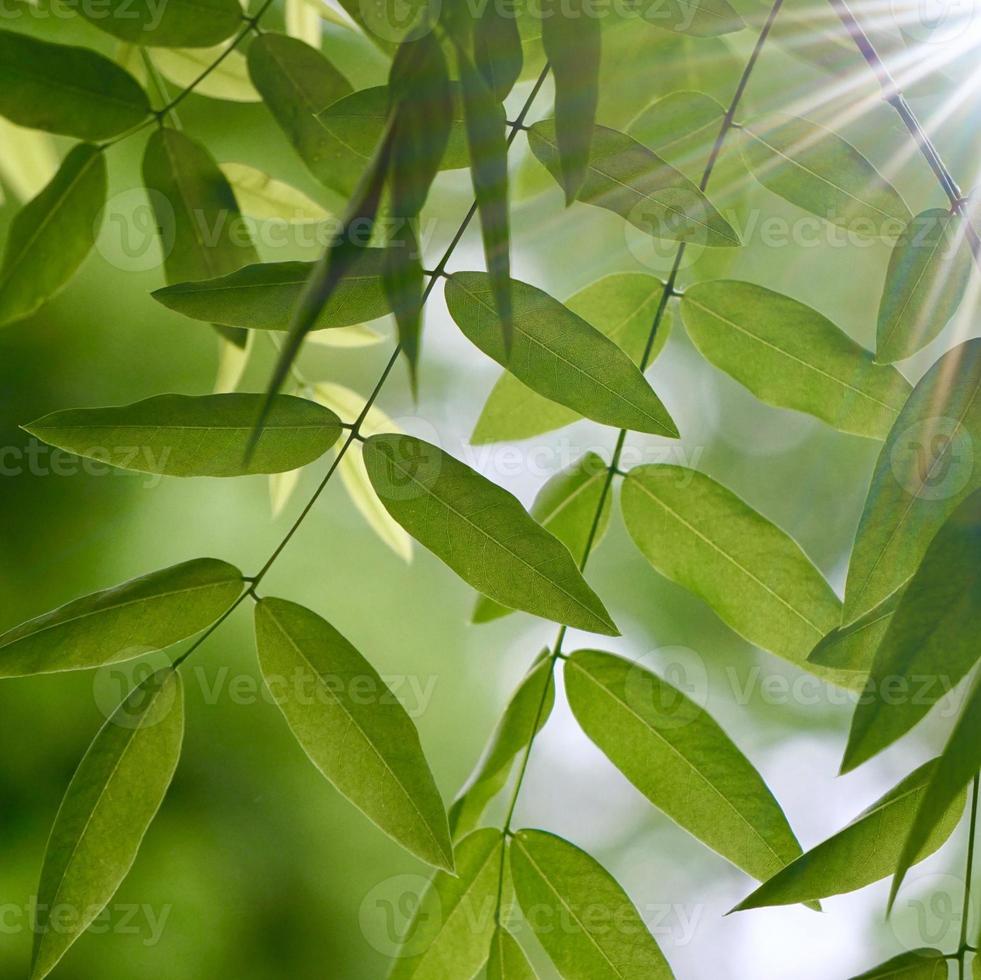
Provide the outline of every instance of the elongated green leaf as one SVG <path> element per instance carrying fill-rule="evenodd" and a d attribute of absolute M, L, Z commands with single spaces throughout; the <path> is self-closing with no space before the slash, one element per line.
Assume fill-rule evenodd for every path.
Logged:
<path fill-rule="evenodd" d="M 495 931 L 491 945 L 491 953 L 488 965 L 487 980 L 538 980 L 535 973 L 519 943 L 506 928 L 499 926 Z"/>
<path fill-rule="evenodd" d="M 835 628 L 818 643 L 808 656 L 809 662 L 829 668 L 867 672 L 871 669 L 877 650 L 888 628 L 902 593 L 901 587 L 876 607 L 849 625 Z"/>
<path fill-rule="evenodd" d="M 503 838 L 498 830 L 487 828 L 474 832 L 459 843 L 454 852 L 456 876 L 438 871 L 421 899 L 387 980 L 458 980 L 475 977 L 487 960 L 495 925 L 495 915 L 501 874 Z"/>
<path fill-rule="evenodd" d="M 6 677 L 80 669 L 132 659 L 170 646 L 210 626 L 232 605 L 242 591 L 242 574 L 232 565 L 213 559 L 195 559 L 131 580 L 116 587 L 79 598 L 0 635 L 0 676 Z"/>
<path fill-rule="evenodd" d="M 714 99 L 703 93 L 695 91 L 681 91 L 671 93 L 656 100 L 639 114 L 628 126 L 626 133 L 656 153 L 665 157 L 694 145 L 696 148 L 711 144 L 717 135 L 725 112 L 724 107 Z"/>
<path fill-rule="evenodd" d="M 262 220 L 278 220 L 294 223 L 325 221 L 331 216 L 323 207 L 295 188 L 253 167 L 239 163 L 223 163 L 219 166 L 234 191 L 237 202 L 245 215 Z"/>
<path fill-rule="evenodd" d="M 947 960 L 944 954 L 938 950 L 929 948 L 920 948 L 898 955 L 855 977 L 851 980 L 913 980 L 947 980 L 948 974 Z"/>
<path fill-rule="evenodd" d="M 615 130 L 597 125 L 594 133 L 592 150 L 585 178 L 578 193 L 578 201 L 615 212 L 631 224 L 655 238 L 694 243 L 710 247 L 733 247 L 741 244 L 738 234 L 692 181 L 633 138 Z M 547 121 L 534 124 L 529 131 L 530 145 L 535 155 L 555 177 L 560 173 L 554 123 Z"/>
<path fill-rule="evenodd" d="M 418 395 L 418 363 L 421 347 L 424 280 L 421 251 L 413 219 L 398 219 L 398 229 L 388 240 L 383 266 L 383 282 L 384 290 L 398 327 L 399 345 L 408 362 L 411 386 L 414 395 Z"/>
<path fill-rule="evenodd" d="M 22 201 L 27 201 L 38 195 L 54 177 L 59 167 L 59 161 L 52 137 L 46 133 L 17 126 L 0 117 L 0 176 L 7 188 Z"/>
<path fill-rule="evenodd" d="M 765 882 L 737 906 L 737 910 L 801 903 L 859 889 L 885 877 L 893 871 L 905 836 L 936 767 L 936 761 L 932 760 L 917 769 L 860 814 L 843 829 L 807 852 Z M 918 861 L 937 850 L 950 835 L 958 822 L 963 805 L 962 797 L 946 814 L 918 855 Z"/>
<path fill-rule="evenodd" d="M 601 55 L 601 21 L 583 0 L 546 0 L 541 7 L 542 43 L 555 80 L 555 122 L 556 178 L 565 191 L 567 206 L 576 200 L 586 179 L 599 95 L 599 74 Z"/>
<path fill-rule="evenodd" d="M 477 68 L 498 101 L 504 102 L 521 75 L 523 60 L 522 42 L 516 16 L 512 16 L 499 5 L 494 3 L 486 3 L 476 18 L 473 29 L 474 58 Z"/>
<path fill-rule="evenodd" d="M 83 758 L 67 790 L 49 838 L 38 889 L 37 920 L 30 980 L 39 980 L 49 974 L 71 946 L 105 908 L 134 863 L 139 847 L 165 796 L 180 757 L 184 723 L 183 696 L 179 674 L 168 668 L 152 675 L 132 691 L 102 727 Z"/>
<path fill-rule="evenodd" d="M 322 21 L 320 15 L 320 9 L 325 6 L 313 0 L 286 0 L 285 11 L 286 32 L 289 36 L 298 38 L 318 50 L 322 42 Z"/>
<path fill-rule="evenodd" d="M 23 34 L 0 30 L 0 114 L 22 126 L 66 135 L 89 141 L 103 140 L 128 130 L 141 122 L 149 115 L 150 107 L 146 94 L 132 76 L 110 60 L 89 49 L 49 43 Z"/>
<path fill-rule="evenodd" d="M 647 6 L 643 19 L 660 28 L 697 37 L 714 37 L 741 30 L 745 25 L 735 8 L 726 0 L 655 0 Z"/>
<path fill-rule="evenodd" d="M 127 0 L 127 2 L 107 5 L 78 3 L 78 12 L 96 27 L 122 40 L 133 44 L 157 47 L 197 48 L 214 46 L 229 38 L 242 27 L 242 8 L 238 0 L 181 0 L 180 4 L 151 0 Z"/>
<path fill-rule="evenodd" d="M 586 287 L 564 303 L 567 308 L 585 320 L 616 344 L 639 366 L 646 350 L 654 321 L 665 288 L 663 281 L 644 273 L 621 273 L 605 277 Z M 475 445 L 528 438 L 556 429 L 581 419 L 581 415 L 572 409 L 544 397 L 525 385 L 511 371 L 504 371 L 485 404 L 470 440 Z M 652 362 L 664 347 L 670 331 L 671 314 L 663 313 L 647 361 Z"/>
<path fill-rule="evenodd" d="M 961 217 L 942 209 L 931 209 L 916 216 L 907 227 L 892 252 L 878 312 L 876 359 L 888 363 L 909 357 L 936 337 L 954 315 L 966 289 L 972 266 L 972 258 L 966 243 Z"/>
<path fill-rule="evenodd" d="M 94 146 L 80 145 L 69 153 L 51 183 L 19 212 L 11 225 L 0 272 L 0 326 L 30 316 L 67 284 L 91 250 L 98 231 L 98 220 L 105 203 L 107 188 L 107 175 L 104 155 Z"/>
<path fill-rule="evenodd" d="M 181 89 L 194 85 L 195 94 L 215 99 L 243 103 L 261 102 L 261 97 L 250 81 L 245 56 L 238 50 L 227 53 L 228 43 L 210 48 L 198 48 L 176 49 L 158 48 L 152 52 L 152 62 L 165 78 Z M 215 68 L 210 67 L 220 60 Z"/>
<path fill-rule="evenodd" d="M 335 443 L 342 429 L 337 415 L 317 403 L 288 395 L 276 396 L 265 431 L 251 460 L 245 464 L 245 446 L 264 396 L 234 393 L 201 396 L 158 395 L 127 406 L 63 410 L 44 417 L 23 427 L 35 437 L 60 448 L 122 469 L 182 477 L 200 476 L 227 477 L 291 470 L 317 459 Z"/>
<path fill-rule="evenodd" d="M 247 55 L 250 77 L 279 126 L 313 176 L 326 186 L 346 196 L 352 193 L 370 156 L 357 154 L 352 146 L 341 141 L 317 118 L 317 114 L 352 91 L 347 79 L 318 51 L 294 38 L 267 32 L 252 42 Z"/>
<path fill-rule="evenodd" d="M 382 435 L 369 437 L 364 446 L 365 462 L 373 488 L 394 519 L 473 587 L 506 606 L 524 610 L 567 625 L 615 636 L 618 632 L 603 604 L 583 579 L 567 549 L 528 515 L 516 498 L 433 445 L 411 436 Z"/>
<path fill-rule="evenodd" d="M 973 460 L 981 441 L 981 338 L 965 342 L 946 353 L 918 383 L 885 442 L 877 460 L 849 566 L 844 607 L 843 625 L 848 625 L 870 611 L 909 579 L 922 559 L 932 538 L 962 500 L 981 485 L 981 468 Z"/>
<path fill-rule="evenodd" d="M 912 387 L 895 368 L 875 363 L 873 356 L 817 311 L 791 298 L 752 283 L 720 280 L 696 284 L 685 291 L 681 306 L 683 321 L 696 347 L 710 362 L 729 374 L 766 403 L 808 413 L 843 431 L 884 440 L 909 396 Z"/>
<path fill-rule="evenodd" d="M 256 606 L 255 627 L 260 666 L 266 684 L 302 748 L 321 773 L 383 831 L 427 864 L 453 871 L 453 858 L 445 811 L 412 720 L 372 666 L 339 632 L 313 612 L 287 600 L 264 598 Z"/>
<path fill-rule="evenodd" d="M 577 562 L 582 563 L 591 537 L 594 548 L 603 538 L 609 524 L 612 494 L 604 491 L 608 481 L 607 465 L 597 454 L 590 452 L 549 479 L 539 492 L 531 509 L 530 515 L 567 547 Z M 475 606 L 472 619 L 476 623 L 488 622 L 514 612 L 482 595 Z"/>
<path fill-rule="evenodd" d="M 338 100 L 319 113 L 318 119 L 338 141 L 363 158 L 369 159 L 383 134 L 393 98 L 388 85 L 359 90 Z M 463 111 L 461 91 L 458 83 L 450 83 L 449 90 L 452 101 L 452 114 L 448 142 L 439 163 L 440 170 L 459 169 L 468 166 L 469 158 L 463 121 Z"/>
<path fill-rule="evenodd" d="M 155 291 L 152 296 L 170 309 L 197 320 L 265 330 L 288 331 L 294 311 L 317 265 L 313 262 L 277 262 L 246 266 L 226 276 L 202 281 L 183 282 Z M 321 310 L 311 329 L 317 330 L 355 325 L 386 315 L 391 307 L 381 279 L 385 253 L 382 249 L 364 248 L 358 249 L 350 266 Z"/>
<path fill-rule="evenodd" d="M 743 128 L 746 138 L 742 146 L 744 158 L 752 173 L 765 187 L 794 204 L 862 238 L 897 238 L 912 217 L 903 199 L 856 148 L 836 134 L 808 120 L 776 114 L 746 123 Z"/>
<path fill-rule="evenodd" d="M 573 713 L 585 733 L 653 804 L 686 830 L 758 880 L 765 880 L 802 852 L 780 806 L 756 770 L 711 716 L 676 688 L 636 663 L 599 651 L 579 651 L 565 662 L 566 690 Z"/>
<path fill-rule="evenodd" d="M 842 765 L 843 773 L 857 767 L 904 735 L 969 672 L 981 655 L 981 560 L 981 489 L 963 501 L 933 539 L 919 568 L 904 590 L 874 659 L 863 696 L 856 707 Z"/>
<path fill-rule="evenodd" d="M 704 599 L 731 628 L 748 640 L 803 667 L 813 645 L 840 621 L 840 604 L 832 589 L 793 539 L 745 503 L 741 498 L 704 474 L 678 466 L 660 464 L 634 468 L 624 482 L 621 497 L 624 519 L 632 538 L 656 570 Z M 854 687 L 854 676 L 827 673 L 828 677 Z"/>
<path fill-rule="evenodd" d="M 512 349 L 509 356 L 492 299 L 490 279 L 485 273 L 470 272 L 451 275 L 446 287 L 446 299 L 451 315 L 467 337 L 483 351 L 539 393 L 597 421 L 619 427 L 676 438 L 679 432 L 664 406 L 627 355 L 609 339 L 556 300 L 534 286 L 517 281 L 511 283 L 514 308 Z"/>
<path fill-rule="evenodd" d="M 455 839 L 469 834 L 480 820 L 488 804 L 504 787 L 516 759 L 526 748 L 535 734 L 544 727 L 554 706 L 555 690 L 552 678 L 553 671 L 549 651 L 544 650 L 515 692 L 491 737 L 475 769 L 451 807 L 449 815 L 451 830 Z"/>
<path fill-rule="evenodd" d="M 540 830 L 522 830 L 514 837 L 510 850 L 511 868 L 517 897 L 540 941 L 563 977 L 570 980 L 669 980 L 673 975 L 658 946 L 633 903 L 612 876 L 588 854 L 563 839 Z"/>

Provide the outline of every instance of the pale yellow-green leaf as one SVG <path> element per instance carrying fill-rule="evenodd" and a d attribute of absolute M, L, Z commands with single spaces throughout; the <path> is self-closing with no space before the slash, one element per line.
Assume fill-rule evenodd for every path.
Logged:
<path fill-rule="evenodd" d="M 232 162 L 220 164 L 220 168 L 232 187 L 242 213 L 250 217 L 262 220 L 284 220 L 291 223 L 315 222 L 327 220 L 330 216 L 329 212 L 299 190 L 270 176 L 262 171 L 245 164 Z"/>
<path fill-rule="evenodd" d="M 214 388 L 214 393 L 227 393 L 234 392 L 241 382 L 251 352 L 253 341 L 253 334 L 249 331 L 244 348 L 222 336 L 218 336 L 219 346 L 218 366 Z"/>
<path fill-rule="evenodd" d="M 292 496 L 298 484 L 302 469 L 296 469 L 280 473 L 272 474 L 269 478 L 269 485 L 271 512 L 274 519 L 280 515 Z"/>
<path fill-rule="evenodd" d="M 338 348 L 355 348 L 375 345 L 383 341 L 384 337 L 366 325 L 359 324 L 341 328 L 335 328 L 328 331 L 314 331 L 307 336 L 306 342 L 314 345 Z"/>
<path fill-rule="evenodd" d="M 318 9 L 319 5 L 306 0 L 285 0 L 285 25 L 287 34 L 319 49 L 321 45 L 322 27 Z"/>
<path fill-rule="evenodd" d="M 245 56 L 237 50 L 231 52 L 205 78 L 200 77 L 227 49 L 228 42 L 215 47 L 198 49 L 164 48 L 154 49 L 151 56 L 154 64 L 167 80 L 182 89 L 201 79 L 194 88 L 196 94 L 220 100 L 249 103 L 262 101 L 249 78 Z"/>
<path fill-rule="evenodd" d="M 20 127 L 0 117 L 0 177 L 5 185 L 22 201 L 27 201 L 37 196 L 51 180 L 58 170 L 59 160 L 52 138 L 49 134 Z"/>

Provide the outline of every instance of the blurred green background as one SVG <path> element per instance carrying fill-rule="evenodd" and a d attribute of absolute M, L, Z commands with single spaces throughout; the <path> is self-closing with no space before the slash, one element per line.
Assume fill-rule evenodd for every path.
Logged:
<path fill-rule="evenodd" d="M 248 610 L 243 607 L 185 666 L 188 724 L 183 759 L 170 794 L 100 934 L 85 935 L 54 974 L 60 980 L 215 977 L 361 980 L 385 975 L 410 900 L 426 871 L 361 817 L 311 767 L 259 686 Z M 884 921 L 885 884 L 826 902 L 823 915 L 797 908 L 725 915 L 753 883 L 654 811 L 578 732 L 562 700 L 534 752 L 517 823 L 551 829 L 584 846 L 616 874 L 643 912 L 679 978 L 832 978 L 848 976 L 908 947 L 956 944 L 962 891 L 963 833 L 913 873 L 890 923 Z M 465 779 L 518 679 L 555 630 L 522 614 L 479 628 L 467 624 L 474 596 L 450 571 L 419 547 L 407 566 L 373 535 L 335 480 L 262 589 L 306 604 L 333 622 L 390 679 L 413 716 L 447 804 Z M 735 637 L 700 601 L 653 573 L 615 519 L 587 574 L 620 625 L 624 636 L 602 646 L 649 663 L 699 696 L 769 781 L 805 848 L 830 835 L 935 749 L 949 720 L 940 718 L 847 779 L 835 777 L 850 713 L 849 700 Z M 251 573 L 266 559 L 329 463 L 311 465 L 282 517 L 272 520 L 266 479 L 149 482 L 142 475 L 57 473 L 44 453 L 32 469 L 4 460 L 0 514 L 0 628 L 5 629 L 74 597 L 194 556 L 224 557 Z M 767 407 L 700 359 L 675 318 L 669 344 L 648 375 L 684 433 L 678 446 L 653 438 L 630 439 L 627 461 L 689 464 L 721 480 L 796 538 L 838 589 L 878 445 L 833 431 L 812 418 Z M 160 268 L 132 269 L 109 228 L 74 283 L 37 316 L 0 332 L 0 447 L 27 449 L 21 424 L 59 408 L 124 403 L 161 392 L 208 393 L 216 378 L 217 340 L 207 327 L 161 309 L 148 295 L 163 282 Z M 26 918 L 46 839 L 64 789 L 88 742 L 127 685 L 116 669 L 0 683 L 0 977 L 26 976 L 31 940 Z M 529 503 L 547 476 L 591 448 L 608 456 L 616 433 L 587 422 L 515 446 L 471 448 L 468 437 L 498 370 L 457 333 L 437 292 L 429 311 L 418 405 L 413 403 L 401 364 L 378 404 L 406 429 L 433 439 Z M 773 245 L 759 230 L 762 218 L 777 216 L 792 231 L 801 214 L 748 179 L 731 142 L 710 191 L 749 238 L 737 256 L 697 255 L 685 279 L 728 276 L 756 281 L 813 305 L 870 346 L 889 246 Z M 516 275 L 562 298 L 613 270 L 666 272 L 673 249 L 645 244 L 614 215 L 579 205 L 564 211 L 560 193 L 518 140 L 514 157 Z M 796 57 L 776 40 L 765 51 L 742 114 L 774 107 L 808 115 L 848 136 L 895 181 L 915 212 L 944 202 L 898 121 L 847 48 L 828 73 Z M 633 19 L 607 24 L 601 122 L 621 128 L 660 94 L 695 88 L 727 103 L 757 28 L 720 40 L 690 40 Z M 250 162 L 335 209 L 339 202 L 313 183 L 264 108 L 189 97 L 180 108 L 181 124 L 220 160 Z M 977 160 L 976 52 L 969 51 L 915 98 L 951 168 L 970 186 Z M 302 359 L 304 374 L 368 393 L 391 349 L 385 344 L 353 351 L 311 346 Z M 426 213 L 432 255 L 449 239 L 470 202 L 469 177 L 459 172 L 441 175 Z M 341 28 L 325 29 L 324 49 L 359 87 L 384 81 L 385 59 Z M 3 27 L 113 52 L 112 41 L 76 19 L 54 19 L 15 5 Z M 140 135 L 110 150 L 112 214 L 140 211 Z M 975 290 L 953 324 L 903 370 L 914 382 L 943 350 L 977 331 Z M 273 350 L 258 339 L 242 388 L 262 389 Z M 478 238 L 465 239 L 450 269 L 481 268 Z M 674 162 L 697 175 L 708 149 L 704 142 L 681 149 Z M 313 257 L 315 248 L 259 248 L 265 259 Z M 19 204 L 8 186 L 0 221 L 5 229 Z M 534 116 L 549 114 L 550 89 L 544 90 Z M 740 9 L 753 24 L 760 11 L 745 0 Z M 597 641 L 572 633 L 567 649 Z M 525 82 L 510 100 L 516 108 L 530 88 Z"/>

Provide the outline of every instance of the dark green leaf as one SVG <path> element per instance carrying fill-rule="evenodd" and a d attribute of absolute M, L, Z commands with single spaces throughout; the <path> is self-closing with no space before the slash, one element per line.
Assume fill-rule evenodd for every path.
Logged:
<path fill-rule="evenodd" d="M 258 394 L 229 393 L 203 396 L 158 395 L 127 406 L 63 410 L 44 417 L 23 427 L 36 437 L 59 448 L 127 470 L 183 477 L 200 476 L 225 477 L 289 471 L 319 458 L 335 443 L 341 432 L 340 420 L 328 409 L 312 401 L 286 395 L 277 396 L 270 411 L 265 431 L 250 462 L 244 462 L 247 442 L 264 397 Z"/>
<path fill-rule="evenodd" d="M 522 830 L 515 835 L 510 849 L 511 867 L 517 897 L 540 941 L 565 980 L 671 980 L 673 975 L 658 946 L 636 908 L 621 887 L 605 869 L 588 854 L 563 839 L 540 830 Z"/>
<path fill-rule="evenodd" d="M 445 811 L 412 720 L 370 663 L 330 624 L 304 607 L 281 599 L 262 598 L 255 610 L 255 630 L 260 665 L 265 683 L 303 749 L 320 772 L 386 834 L 428 864 L 453 871 L 453 858 Z"/>
<path fill-rule="evenodd" d="M 364 447 L 365 464 L 374 489 L 393 518 L 473 587 L 506 606 L 524 610 L 570 626 L 609 635 L 617 635 L 617 629 L 603 605 L 583 579 L 567 549 L 528 515 L 516 498 L 433 445 L 411 436 L 380 435 L 369 438 Z"/>
<path fill-rule="evenodd" d="M 733 247 L 741 244 L 738 234 L 692 181 L 633 138 L 615 130 L 597 126 L 585 179 L 578 193 L 578 200 L 617 213 L 631 224 L 655 238 L 699 244 L 710 247 Z M 557 177 L 559 164 L 554 124 L 547 121 L 534 124 L 529 131 L 530 145 L 536 157 Z"/>
<path fill-rule="evenodd" d="M 105 204 L 107 188 L 107 175 L 104 155 L 94 146 L 80 145 L 69 153 L 51 183 L 16 215 L 11 226 L 0 273 L 0 325 L 5 325 L 31 315 L 66 285 L 90 252 L 98 231 L 100 214 Z"/>
<path fill-rule="evenodd" d="M 847 626 L 835 628 L 818 643 L 808 656 L 808 662 L 833 669 L 858 671 L 866 673 L 870 670 L 877 651 L 889 625 L 902 593 L 901 587 L 872 610 Z"/>
<path fill-rule="evenodd" d="M 113 588 L 82 597 L 14 628 L 0 636 L 0 676 L 5 677 L 89 668 L 130 659 L 166 648 L 210 626 L 231 606 L 242 592 L 242 574 L 233 566 L 214 559 L 196 559 L 136 578 Z"/>
<path fill-rule="evenodd" d="M 398 328 L 399 344 L 408 361 L 412 388 L 417 394 L 417 369 L 421 344 L 424 280 L 420 247 L 411 220 L 398 218 L 398 228 L 387 244 L 383 269 L 383 278 L 385 293 L 396 320 Z M 336 300 L 336 292 L 332 300 Z"/>
<path fill-rule="evenodd" d="M 80 14 L 96 27 L 122 40 L 133 44 L 160 47 L 193 48 L 214 46 L 232 36 L 242 25 L 242 8 L 237 0 L 181 0 L 180 4 L 156 0 L 127 0 L 127 2 L 104 5 L 81 2 L 77 5 Z"/>
<path fill-rule="evenodd" d="M 865 972 L 852 978 L 852 980 L 914 980 L 947 980 L 948 974 L 947 960 L 944 954 L 936 949 L 926 948 L 920 948 L 900 954 Z"/>
<path fill-rule="evenodd" d="M 661 402 L 632 361 L 619 347 L 580 317 L 536 287 L 514 280 L 511 285 L 514 303 L 513 344 L 508 355 L 491 295 L 490 279 L 485 273 L 469 272 L 451 275 L 446 287 L 446 302 L 456 323 L 474 344 L 537 392 L 599 422 L 677 439 L 678 430 Z"/>
<path fill-rule="evenodd" d="M 702 354 L 768 404 L 809 413 L 840 430 L 884 440 L 913 389 L 895 368 L 875 363 L 873 356 L 817 311 L 793 299 L 753 283 L 719 280 L 697 284 L 686 290 L 681 305 L 682 316 L 691 339 Z"/>
<path fill-rule="evenodd" d="M 648 6 L 643 19 L 660 28 L 697 37 L 714 37 L 741 30 L 745 25 L 735 8 L 726 0 L 653 0 Z"/>
<path fill-rule="evenodd" d="M 142 841 L 165 796 L 179 760 L 184 728 L 183 694 L 179 675 L 170 668 L 157 672 L 133 690 L 102 727 L 83 758 L 67 789 L 48 842 L 38 890 L 37 919 L 30 980 L 40 980 L 50 973 L 69 948 L 105 908 L 134 863 Z"/>
<path fill-rule="evenodd" d="M 516 16 L 511 15 L 499 3 L 484 3 L 474 23 L 473 30 L 474 58 L 476 66 L 498 101 L 504 102 L 521 75 L 523 60 L 522 44 Z"/>
<path fill-rule="evenodd" d="M 860 814 L 843 829 L 807 852 L 768 880 L 737 906 L 737 910 L 801 903 L 849 892 L 864 887 L 889 875 L 893 870 L 905 836 L 936 767 L 935 760 L 922 765 Z M 961 798 L 955 806 L 951 806 L 918 855 L 919 861 L 937 850 L 951 834 L 959 820 L 964 805 Z"/>
<path fill-rule="evenodd" d="M 494 933 L 491 945 L 491 953 L 488 965 L 487 980 L 537 980 L 536 975 L 523 950 L 515 938 L 506 928 L 499 926 Z"/>
<path fill-rule="evenodd" d="M 964 294 L 971 273 L 972 257 L 966 241 L 961 217 L 942 209 L 932 209 L 915 216 L 892 251 L 878 314 L 876 359 L 888 363 L 905 359 L 926 345 L 938 335 L 953 316 Z"/>
<path fill-rule="evenodd" d="M 24 34 L 0 31 L 0 113 L 19 125 L 75 137 L 82 140 L 97 141 L 109 138 L 136 126 L 149 115 L 150 105 L 145 92 L 129 74 L 109 59 L 88 49 L 48 43 Z"/>

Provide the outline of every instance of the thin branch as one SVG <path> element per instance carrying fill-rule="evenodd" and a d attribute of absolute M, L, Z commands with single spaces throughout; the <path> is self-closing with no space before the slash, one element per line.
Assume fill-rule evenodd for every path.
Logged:
<path fill-rule="evenodd" d="M 968 942 L 968 929 L 970 913 L 971 886 L 974 860 L 976 831 L 979 799 L 979 775 L 976 774 L 973 781 L 968 843 L 965 872 L 965 886 L 960 934 L 957 954 L 959 978 L 965 980 L 965 953 L 972 948 Z"/>

